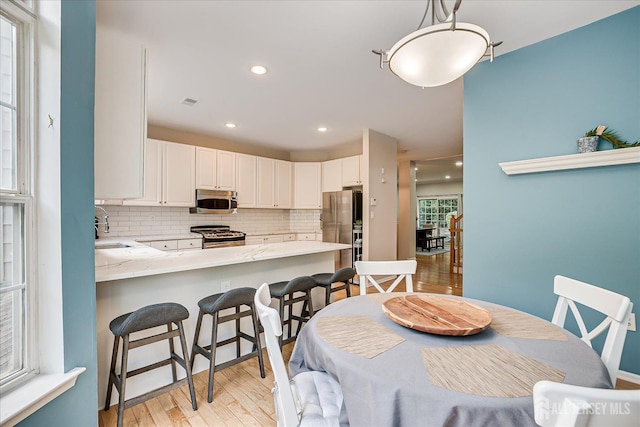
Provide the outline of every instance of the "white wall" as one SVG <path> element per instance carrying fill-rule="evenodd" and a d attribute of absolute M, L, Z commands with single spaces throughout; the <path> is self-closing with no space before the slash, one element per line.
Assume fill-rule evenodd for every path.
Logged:
<path fill-rule="evenodd" d="M 444 183 L 421 185 L 416 185 L 416 196 L 418 197 L 431 196 L 444 195 L 463 194 L 463 182 L 450 182 L 448 183 Z"/>
<path fill-rule="evenodd" d="M 416 242 L 416 232 L 415 234 L 417 211 L 417 204 L 415 180 L 415 163 L 411 161 L 404 161 L 399 164 L 398 182 L 399 180 L 398 192 L 398 227 L 397 231 L 398 235 L 398 246 L 397 255 L 398 259 L 411 259 L 415 258 Z"/>
<path fill-rule="evenodd" d="M 363 253 L 363 260 L 395 260 L 397 255 L 396 245 L 397 239 L 397 216 L 398 194 L 397 171 L 397 140 L 367 128 L 363 132 L 363 167 L 360 175 L 367 177 L 364 181 L 363 190 L 363 214 L 365 218 L 363 222 L 365 239 Z M 377 199 L 377 206 L 371 206 L 371 198 Z"/>

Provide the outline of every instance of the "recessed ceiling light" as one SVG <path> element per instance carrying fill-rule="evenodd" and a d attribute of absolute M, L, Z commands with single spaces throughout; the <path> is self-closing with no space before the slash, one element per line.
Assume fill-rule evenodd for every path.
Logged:
<path fill-rule="evenodd" d="M 462 166 L 463 164 L 463 162 L 461 161 L 456 161 L 455 164 L 457 166 Z"/>
<path fill-rule="evenodd" d="M 318 127 L 317 130 L 319 132 L 326 132 L 328 129 L 325 127 Z"/>
<path fill-rule="evenodd" d="M 415 179 L 415 182 L 418 182 L 418 179 Z"/>
<path fill-rule="evenodd" d="M 228 122 L 230 123 L 226 123 L 225 126 L 228 128 L 236 128 L 236 124 L 234 123 Z"/>
<path fill-rule="evenodd" d="M 446 174 L 445 179 L 449 179 L 452 177 L 448 175 L 447 176 Z"/>
<path fill-rule="evenodd" d="M 258 75 L 262 75 L 267 73 L 267 71 L 266 67 L 259 65 L 255 65 L 250 68 L 251 72 Z"/>
<path fill-rule="evenodd" d="M 414 170 L 417 171 L 418 171 L 418 167 L 415 167 Z"/>

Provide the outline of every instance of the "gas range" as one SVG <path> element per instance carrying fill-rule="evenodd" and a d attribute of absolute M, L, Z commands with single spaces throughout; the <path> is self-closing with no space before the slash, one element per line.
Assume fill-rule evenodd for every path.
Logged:
<path fill-rule="evenodd" d="M 207 225 L 203 226 L 192 226 L 190 230 L 195 233 L 201 234 L 203 237 L 203 249 L 220 247 L 237 246 L 245 245 L 245 233 L 239 231 L 231 230 L 229 226 L 221 225 Z"/>

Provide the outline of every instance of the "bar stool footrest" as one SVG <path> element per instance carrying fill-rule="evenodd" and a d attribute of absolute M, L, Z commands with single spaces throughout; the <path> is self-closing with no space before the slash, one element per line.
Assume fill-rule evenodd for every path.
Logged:
<path fill-rule="evenodd" d="M 129 399 L 124 402 L 124 408 L 127 409 L 140 403 L 142 403 L 181 386 L 188 382 L 186 377 L 176 382 L 165 385 L 143 394 Z"/>

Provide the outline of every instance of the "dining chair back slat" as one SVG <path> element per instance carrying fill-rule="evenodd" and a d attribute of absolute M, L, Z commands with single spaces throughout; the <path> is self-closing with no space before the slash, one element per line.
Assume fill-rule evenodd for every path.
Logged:
<path fill-rule="evenodd" d="M 533 391 L 535 423 L 543 427 L 569 427 L 580 426 L 601 427 L 635 427 L 639 425 L 640 415 L 640 390 L 621 390 L 584 387 L 549 381 L 540 381 L 534 385 Z"/>
<path fill-rule="evenodd" d="M 608 329 L 604 345 L 601 354 L 601 358 L 608 370 L 612 383 L 615 384 L 627 331 L 627 324 L 633 305 L 628 297 L 573 279 L 558 275 L 554 279 L 554 293 L 558 295 L 558 299 L 552 320 L 557 326 L 564 327 L 566 319 L 567 311 L 571 311 L 579 328 L 582 340 L 592 347 L 591 341 Z M 589 332 L 577 306 L 576 302 L 604 314 L 606 318 Z"/>
<path fill-rule="evenodd" d="M 257 290 L 254 299 L 255 306 L 264 329 L 264 336 L 268 354 L 275 380 L 275 386 L 272 391 L 274 395 L 274 401 L 278 427 L 292 427 L 301 425 L 318 426 L 339 426 L 343 400 L 342 390 L 336 380 L 329 376 L 326 372 L 314 371 L 300 373 L 290 380 L 285 365 L 278 339 L 283 333 L 282 324 L 278 312 L 269 306 L 271 299 L 269 285 L 265 283 Z"/>
<path fill-rule="evenodd" d="M 358 261 L 355 263 L 356 271 L 360 280 L 360 294 L 364 296 L 367 292 L 367 283 L 371 283 L 380 293 L 391 292 L 404 279 L 406 283 L 406 292 L 413 292 L 413 287 L 412 276 L 416 271 L 417 264 L 416 260 L 401 260 L 399 261 Z M 380 279 L 376 279 L 372 276 L 382 276 L 386 279 L 391 276 L 397 276 L 392 284 L 385 291 L 380 284 Z"/>

